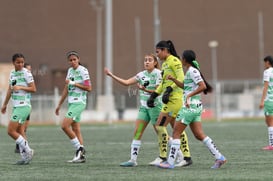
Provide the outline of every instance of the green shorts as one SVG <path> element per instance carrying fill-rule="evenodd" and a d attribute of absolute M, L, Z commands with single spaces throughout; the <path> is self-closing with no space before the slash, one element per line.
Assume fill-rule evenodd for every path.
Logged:
<path fill-rule="evenodd" d="M 163 104 L 161 111 L 161 112 L 166 113 L 170 114 L 168 115 L 174 118 L 176 118 L 179 111 L 182 105 L 182 98 L 180 97 L 172 97 L 174 98 L 170 98 L 170 100 L 167 104 Z"/>
<path fill-rule="evenodd" d="M 147 122 L 151 122 L 152 125 L 155 125 L 157 121 L 157 119 L 161 110 L 161 105 L 159 106 L 157 106 L 153 108 L 148 108 L 141 106 L 139 109 L 138 115 L 137 118 L 139 120 L 143 120 Z"/>
<path fill-rule="evenodd" d="M 31 111 L 31 107 L 29 106 L 23 106 L 19 107 L 13 107 L 11 118 L 12 123 L 13 122 L 17 122 L 21 124 L 23 124 L 25 122 Z"/>
<path fill-rule="evenodd" d="M 267 116 L 273 116 L 273 102 L 269 101 L 265 101 L 264 104 L 264 115 Z"/>
<path fill-rule="evenodd" d="M 81 118 L 81 114 L 86 107 L 86 104 L 78 103 L 72 103 L 68 105 L 68 111 L 65 116 L 67 118 L 72 118 L 74 122 L 79 122 Z"/>
<path fill-rule="evenodd" d="M 190 108 L 185 107 L 183 106 L 180 110 L 176 119 L 176 121 L 181 121 L 183 124 L 188 125 L 192 123 L 192 122 L 196 122 L 201 121 L 202 105 L 200 104 L 196 105 L 191 105 Z"/>

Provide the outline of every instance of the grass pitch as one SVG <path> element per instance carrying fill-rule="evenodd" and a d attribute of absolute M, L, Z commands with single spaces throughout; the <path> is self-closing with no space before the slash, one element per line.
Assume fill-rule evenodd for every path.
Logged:
<path fill-rule="evenodd" d="M 138 158 L 138 166 L 130 168 L 119 167 L 120 162 L 129 160 L 131 142 L 133 133 L 134 125 L 130 123 L 106 125 L 81 125 L 87 152 L 87 162 L 83 164 L 77 164 L 67 163 L 66 161 L 72 159 L 74 152 L 69 140 L 62 131 L 59 126 L 30 126 L 27 133 L 31 147 L 35 150 L 35 155 L 30 165 L 12 165 L 20 158 L 18 154 L 14 153 L 15 143 L 6 133 L 6 128 L 0 127 L 0 180 L 6 181 L 21 180 L 64 180 L 68 181 L 83 180 L 109 180 L 113 181 L 130 180 L 139 180 L 144 181 L 161 180 L 165 181 L 176 180 L 225 180 L 229 181 L 236 180 L 272 180 L 273 176 L 273 151 L 264 151 L 260 149 L 267 144 L 267 129 L 263 120 L 258 121 L 252 120 L 239 121 L 207 122 L 203 122 L 203 126 L 205 133 L 213 139 L 220 150 L 226 157 L 228 161 L 221 169 L 215 170 L 210 169 L 214 161 L 214 159 L 205 146 L 194 138 L 188 127 L 187 130 L 192 157 L 193 161 L 193 165 L 185 168 L 177 168 L 170 170 L 166 170 L 151 166 L 147 164 L 158 156 L 157 138 L 150 124 L 143 136 L 141 149 Z"/>

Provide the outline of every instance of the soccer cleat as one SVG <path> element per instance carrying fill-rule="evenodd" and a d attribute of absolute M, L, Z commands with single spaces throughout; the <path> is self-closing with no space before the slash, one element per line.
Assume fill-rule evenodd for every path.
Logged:
<path fill-rule="evenodd" d="M 185 167 L 190 165 L 187 161 L 183 159 L 184 160 L 176 160 L 175 164 L 173 165 L 176 167 Z"/>
<path fill-rule="evenodd" d="M 25 160 L 25 164 L 29 164 L 32 159 L 34 154 L 34 150 L 32 149 L 30 149 L 30 151 L 26 153 L 24 154 L 26 154 L 24 160 Z"/>
<path fill-rule="evenodd" d="M 182 166 L 185 167 L 191 165 L 193 162 L 191 158 L 189 156 L 189 159 L 185 159 L 184 157 L 184 159 L 186 162 L 187 163 Z"/>
<path fill-rule="evenodd" d="M 31 150 L 27 153 L 25 151 L 21 153 L 22 157 L 23 158 L 15 163 L 17 165 L 25 165 L 29 164 L 32 159 L 34 154 L 34 150 L 33 149 L 29 149 Z"/>
<path fill-rule="evenodd" d="M 220 159 L 216 159 L 215 163 L 214 164 L 211 168 L 213 169 L 217 169 L 221 167 L 221 166 L 227 162 L 226 158 L 223 156 L 222 155 Z"/>
<path fill-rule="evenodd" d="M 137 166 L 137 162 L 133 160 L 128 160 L 130 161 L 120 163 L 120 166 L 125 167 L 133 167 Z"/>
<path fill-rule="evenodd" d="M 154 166 L 156 166 L 165 161 L 167 160 L 165 159 L 163 159 L 159 157 L 157 157 L 154 161 L 150 162 L 149 165 Z"/>
<path fill-rule="evenodd" d="M 169 164 L 166 160 L 165 162 L 163 162 L 158 165 L 156 165 L 160 168 L 168 169 L 172 169 L 176 166 L 174 165 Z"/>
<path fill-rule="evenodd" d="M 264 150 L 273 150 L 273 146 L 269 145 L 262 148 Z"/>
<path fill-rule="evenodd" d="M 76 153 L 73 159 L 68 161 L 70 163 L 84 163 L 86 161 L 85 154 L 85 149 L 82 147 L 80 147 L 76 152 Z"/>
<path fill-rule="evenodd" d="M 26 163 L 24 159 L 22 159 L 18 161 L 14 164 L 17 165 L 25 165 L 29 163 Z"/>

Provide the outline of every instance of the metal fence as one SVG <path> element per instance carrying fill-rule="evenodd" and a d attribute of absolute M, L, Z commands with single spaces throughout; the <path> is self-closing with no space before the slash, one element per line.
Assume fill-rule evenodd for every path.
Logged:
<path fill-rule="evenodd" d="M 261 117 L 263 116 L 263 111 L 259 109 L 259 103 L 261 98 L 263 83 L 259 80 L 237 80 L 235 81 L 224 81 L 218 82 L 216 86 L 219 89 L 215 89 L 213 93 L 206 95 L 202 95 L 202 99 L 204 107 L 203 118 L 220 120 L 226 118 L 238 118 Z M 99 107 L 99 98 L 94 91 L 88 94 L 87 108 L 82 115 L 82 121 L 88 122 L 97 121 L 133 120 L 137 117 L 138 97 L 138 90 L 134 87 L 130 87 L 122 92 L 114 92 L 113 98 L 115 107 L 109 112 L 109 102 L 105 102 Z M 32 106 L 31 121 L 38 123 L 52 123 L 59 124 L 65 113 L 67 108 L 67 104 L 65 100 L 64 105 L 63 103 L 60 117 L 55 115 L 55 109 L 61 96 L 56 88 L 53 95 L 44 95 L 32 94 Z M 0 124 L 6 125 L 9 119 L 11 112 L 11 106 L 9 102 L 8 112 L 5 115 L 1 114 L 0 119 L 1 117 Z M 2 90 L 0 102 L 2 104 L 6 93 Z"/>

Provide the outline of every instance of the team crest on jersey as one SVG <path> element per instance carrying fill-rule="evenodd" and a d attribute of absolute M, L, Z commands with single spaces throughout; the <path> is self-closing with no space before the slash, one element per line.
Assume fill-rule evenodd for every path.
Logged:
<path fill-rule="evenodd" d="M 165 69 L 169 68 L 169 65 L 166 63 L 162 65 L 162 68 Z"/>

